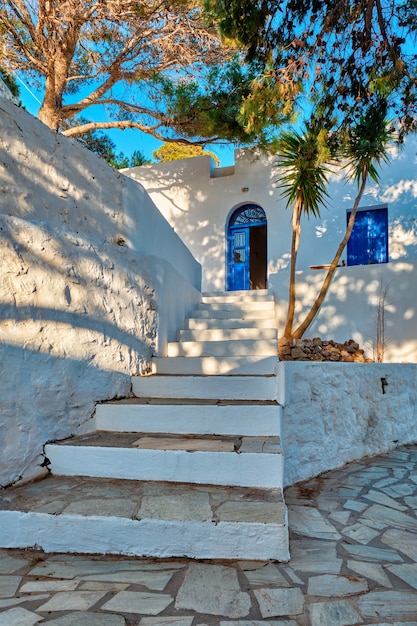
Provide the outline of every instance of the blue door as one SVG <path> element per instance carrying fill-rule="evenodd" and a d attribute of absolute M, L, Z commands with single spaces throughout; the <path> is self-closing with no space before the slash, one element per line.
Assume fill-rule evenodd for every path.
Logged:
<path fill-rule="evenodd" d="M 245 290 L 249 289 L 249 228 L 235 227 L 231 227 L 228 236 L 229 242 L 228 249 L 229 253 L 228 266 L 228 290 Z"/>
<path fill-rule="evenodd" d="M 388 219 L 387 208 L 373 209 L 358 211 L 356 215 L 353 230 L 347 246 L 347 265 L 361 265 L 385 263 L 388 262 Z M 349 220 L 350 214 L 349 212 L 346 219 Z"/>
<path fill-rule="evenodd" d="M 262 208 L 253 204 L 247 204 L 235 210 L 229 221 L 227 231 L 227 274 L 226 289 L 232 291 L 266 288 L 266 216 Z"/>

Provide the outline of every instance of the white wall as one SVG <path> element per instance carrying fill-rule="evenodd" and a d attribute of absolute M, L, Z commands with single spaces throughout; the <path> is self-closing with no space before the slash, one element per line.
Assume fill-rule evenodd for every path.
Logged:
<path fill-rule="evenodd" d="M 258 202 L 264 209 L 268 218 L 283 224 L 289 220 L 290 214 L 281 212 L 279 197 L 273 182 L 277 172 L 271 168 L 272 160 L 266 162 L 242 151 L 236 153 L 236 164 L 234 168 L 215 169 L 211 158 L 206 156 L 125 170 L 126 174 L 142 183 L 155 203 L 201 264 L 203 268 L 203 290 L 208 291 L 225 289 L 226 237 L 226 226 L 228 217 L 234 208 L 249 202 Z M 275 256 L 274 247 L 268 238 L 269 256 Z M 217 174 L 227 174 L 223 176 L 213 176 Z M 241 190 L 246 188 L 250 189 L 246 192 Z"/>
<path fill-rule="evenodd" d="M 172 275 L 168 269 L 163 280 L 168 290 L 172 283 L 176 285 L 174 311 L 178 308 L 178 314 L 173 315 L 168 307 L 157 304 L 160 322 L 160 331 L 158 337 L 158 351 L 164 354 L 167 341 L 172 340 L 178 327 L 178 316 L 183 319 L 198 299 L 201 282 L 201 268 L 186 246 L 155 206 L 143 187 L 116 171 L 74 139 L 69 139 L 53 132 L 22 109 L 5 100 L 0 100 L 0 213 L 38 222 L 48 222 L 68 231 L 108 243 L 126 246 L 135 253 L 164 260 L 175 269 Z M 147 268 L 152 279 L 158 285 L 161 281 L 161 273 L 154 271 L 154 263 L 150 257 Z"/>
<path fill-rule="evenodd" d="M 273 158 L 256 158 L 249 152 L 237 151 L 235 168 L 215 169 L 209 156 L 130 169 L 126 173 L 142 183 L 165 216 L 203 266 L 203 290 L 225 290 L 226 244 L 226 228 L 231 212 L 240 205 L 251 202 L 258 204 L 265 210 L 268 223 L 268 285 L 274 291 L 279 304 L 277 314 L 282 324 L 287 291 L 291 238 L 291 210 L 286 208 L 277 184 L 280 173 Z M 338 281 L 317 321 L 305 336 L 319 336 L 340 341 L 354 338 L 364 343 L 370 356 L 375 333 L 375 302 L 380 284 L 388 288 L 387 300 L 386 333 L 387 345 L 386 358 L 392 361 L 416 361 L 417 313 L 416 291 L 413 279 L 414 264 L 417 259 L 417 140 L 412 136 L 401 151 L 392 150 L 391 164 L 382 166 L 379 186 L 370 181 L 360 207 L 388 205 L 390 263 L 378 266 L 344 267 L 338 271 Z M 330 264 L 346 225 L 346 212 L 352 208 L 357 186 L 344 182 L 340 173 L 331 177 L 329 206 L 322 209 L 322 219 L 303 220 L 298 263 L 298 315 L 313 298 L 323 277 L 323 271 L 310 271 L 310 265 Z M 341 259 L 346 260 L 346 251 Z"/>
<path fill-rule="evenodd" d="M 43 224 L 30 223 L 18 218 L 0 215 L 0 249 L 2 264 L 0 283 L 0 366 L 1 370 L 0 419 L 0 486 L 23 478 L 28 479 L 42 472 L 42 446 L 46 441 L 67 436 L 90 424 L 96 401 L 129 395 L 131 387 L 130 375 L 147 369 L 157 334 L 157 320 L 155 291 L 148 273 L 143 268 L 140 257 L 135 258 L 127 248 L 106 244 Z"/>
<path fill-rule="evenodd" d="M 233 209 L 244 203 L 251 202 L 259 204 L 265 211 L 268 222 L 269 276 L 288 268 L 291 239 L 291 210 L 286 208 L 277 183 L 281 174 L 274 158 L 263 156 L 257 159 L 250 151 L 237 151 L 235 167 L 215 169 L 211 158 L 207 156 L 125 170 L 126 174 L 142 183 L 165 216 L 203 266 L 203 290 L 225 289 L 225 237 L 227 221 Z M 391 162 L 381 168 L 380 185 L 370 182 L 361 201 L 361 208 L 388 204 L 389 224 L 389 260 L 417 260 L 417 138 L 410 137 L 401 151 L 392 150 Z M 321 220 L 313 219 L 303 221 L 298 263 L 299 270 L 306 270 L 311 265 L 325 264 L 330 262 L 346 226 L 346 212 L 351 209 L 356 195 L 356 185 L 344 182 L 340 173 L 331 177 L 328 206 L 321 210 Z"/>
<path fill-rule="evenodd" d="M 348 339 L 353 339 L 359 343 L 369 358 L 375 357 L 379 295 L 381 291 L 386 289 L 386 298 L 384 310 L 385 344 L 384 361 L 404 363 L 417 361 L 417 294 L 416 283 L 417 261 L 408 260 L 377 265 L 344 267 L 338 268 L 324 303 L 306 334 L 309 338 L 318 337 L 342 342 Z M 325 270 L 300 272 L 297 277 L 297 306 L 295 322 L 300 324 L 319 292 L 324 277 Z M 270 285 L 277 295 L 276 306 L 278 328 L 283 328 L 287 312 L 286 297 L 288 290 L 288 274 L 283 272 L 271 276 Z"/>
<path fill-rule="evenodd" d="M 66 437 L 94 427 L 92 416 L 96 402 L 131 394 L 131 375 L 147 372 L 152 353 L 164 354 L 167 341 L 174 339 L 176 331 L 200 296 L 201 269 L 187 248 L 159 212 L 142 187 L 114 170 L 75 141 L 56 134 L 12 102 L 0 99 L 0 252 L 2 263 L 0 278 L 0 450 L 0 486 L 32 478 L 44 473 L 42 450 L 47 441 Z"/>
<path fill-rule="evenodd" d="M 343 465 L 348 462 L 388 451 L 400 445 L 417 442 L 417 364 L 322 363 L 280 362 L 279 369 L 281 395 L 280 402 L 284 405 L 283 418 L 282 441 L 285 461 L 284 466 L 284 484 L 290 485 Z"/>

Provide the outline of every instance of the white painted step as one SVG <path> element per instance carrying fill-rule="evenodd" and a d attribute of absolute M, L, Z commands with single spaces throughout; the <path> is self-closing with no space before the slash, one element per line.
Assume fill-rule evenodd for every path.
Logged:
<path fill-rule="evenodd" d="M 49 469 L 54 476 L 86 476 L 129 480 L 174 482 L 178 483 L 267 488 L 283 488 L 283 464 L 279 438 L 273 437 L 251 437 L 219 439 L 194 438 L 151 435 L 140 437 L 137 433 L 129 434 L 99 433 L 93 435 L 75 438 L 59 444 L 46 444 L 44 453 L 50 462 Z"/>
<path fill-rule="evenodd" d="M 53 515 L 41 513 L 23 513 L 19 511 L 1 511 L 0 516 L 0 546 L 4 548 L 33 548 L 35 537 L 37 547 L 47 553 L 66 553 L 109 554 L 131 556 L 160 558 L 183 557 L 194 559 L 271 560 L 286 562 L 290 559 L 287 523 L 237 522 L 192 521 L 148 519 L 134 520 L 126 518 L 77 515 Z"/>
<path fill-rule="evenodd" d="M 167 357 L 185 356 L 196 357 L 212 356 L 216 357 L 251 356 L 276 356 L 278 352 L 277 340 L 235 340 L 233 341 L 206 341 L 170 342 L 167 346 Z"/>
<path fill-rule="evenodd" d="M 268 316 L 267 318 L 244 319 L 240 318 L 217 319 L 211 318 L 206 319 L 192 318 L 187 318 L 185 325 L 186 329 L 194 330 L 217 329 L 249 328 L 264 329 L 270 329 L 277 328 L 276 319 Z"/>
<path fill-rule="evenodd" d="M 109 485 L 106 479 L 50 476 L 36 484 L 36 499 L 31 484 L 8 491 L 8 502 L 0 500 L 0 548 L 23 549 L 33 547 L 34 543 L 45 552 L 109 554 L 162 558 L 183 557 L 200 559 L 289 560 L 287 521 L 287 513 L 280 490 L 262 490 L 184 485 L 115 480 Z M 119 508 L 121 503 L 126 503 L 125 510 Z M 114 492 L 120 495 L 113 501 Z"/>
<path fill-rule="evenodd" d="M 240 328 L 230 329 L 214 328 L 216 329 L 196 330 L 181 330 L 177 331 L 177 341 L 220 341 L 251 340 L 275 340 L 277 343 L 278 337 L 278 332 L 276 328 L 263 329 L 253 328 Z"/>
<path fill-rule="evenodd" d="M 197 306 L 197 310 L 204 310 L 217 311 L 221 310 L 233 313 L 237 312 L 242 313 L 257 311 L 275 311 L 275 304 L 272 299 L 265 301 L 257 301 L 253 300 L 238 302 L 234 300 L 228 300 L 224 302 L 203 302 Z M 236 317 L 236 314 L 231 316 Z"/>
<path fill-rule="evenodd" d="M 211 296 L 209 297 L 202 297 L 201 302 L 201 306 L 207 305 L 211 306 L 218 305 L 222 306 L 225 305 L 232 305 L 241 307 L 246 308 L 252 308 L 252 305 L 261 305 L 257 308 L 262 308 L 262 305 L 269 305 L 274 304 L 274 300 L 273 296 L 267 296 L 262 298 L 254 299 L 250 297 L 243 297 L 237 298 L 230 296 Z"/>
<path fill-rule="evenodd" d="M 245 290 L 227 291 L 205 292 L 202 293 L 202 297 L 224 297 L 226 296 L 236 300 L 242 298 L 253 300 L 254 299 L 264 299 L 266 296 L 273 297 L 273 292 L 268 289 L 260 289 L 258 290 Z"/>
<path fill-rule="evenodd" d="M 249 320 L 270 319 L 275 317 L 275 309 L 269 306 L 263 309 L 247 310 L 243 310 L 235 305 L 232 310 L 231 308 L 225 309 L 217 307 L 215 308 L 204 305 L 200 305 L 201 308 L 194 309 L 189 317 L 199 319 L 228 320 L 232 318 L 235 319 Z"/>
<path fill-rule="evenodd" d="M 135 396 L 141 398 L 168 398 L 233 400 L 257 400 L 261 401 L 268 400 L 277 401 L 278 387 L 276 377 L 232 376 L 179 376 L 151 375 L 132 377 L 132 391 Z"/>
<path fill-rule="evenodd" d="M 152 371 L 154 374 L 181 375 L 253 375 L 258 376 L 264 375 L 269 376 L 277 374 L 278 360 L 277 356 L 265 356 L 217 357 L 212 356 L 202 357 L 172 357 L 153 357 L 152 362 Z"/>
<path fill-rule="evenodd" d="M 115 402 L 96 405 L 95 426 L 98 431 L 141 433 L 165 433 L 207 435 L 274 436 L 280 436 L 281 414 L 282 408 L 278 405 L 257 403 L 244 405 L 216 404 L 142 404 Z"/>

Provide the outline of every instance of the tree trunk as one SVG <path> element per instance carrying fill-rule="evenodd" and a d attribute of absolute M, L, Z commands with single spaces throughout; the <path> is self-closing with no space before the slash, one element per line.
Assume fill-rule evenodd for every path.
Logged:
<path fill-rule="evenodd" d="M 324 280 L 320 291 L 309 312 L 302 323 L 300 325 L 294 332 L 292 336 L 296 338 L 301 338 L 313 321 L 317 314 L 326 296 L 336 269 L 340 260 L 340 258 L 347 244 L 352 232 L 358 207 L 367 183 L 368 173 L 369 172 L 365 171 L 362 174 L 362 182 L 353 206 L 345 234 L 339 246 Z"/>
<path fill-rule="evenodd" d="M 296 263 L 299 245 L 301 230 L 301 215 L 302 207 L 301 203 L 297 200 L 293 210 L 292 219 L 292 243 L 291 248 L 290 271 L 289 293 L 288 300 L 288 307 L 286 323 L 284 331 L 284 337 L 291 337 L 295 310 L 296 294 Z"/>

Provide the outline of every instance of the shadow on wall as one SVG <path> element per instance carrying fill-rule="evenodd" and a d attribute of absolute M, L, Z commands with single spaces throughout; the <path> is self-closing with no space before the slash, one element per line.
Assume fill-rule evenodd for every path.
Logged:
<path fill-rule="evenodd" d="M 305 334 L 309 338 L 318 336 L 324 339 L 333 339 L 343 341 L 352 338 L 364 348 L 368 356 L 373 356 L 375 346 L 377 317 L 381 287 L 387 291 L 385 307 L 384 306 L 386 351 L 385 360 L 392 362 L 414 362 L 417 351 L 417 308 L 415 294 L 415 276 L 417 262 L 398 262 L 378 265 L 344 267 L 337 270 L 331 287 L 317 317 Z M 302 320 L 318 293 L 326 271 L 298 272 L 297 279 L 297 289 L 298 305 L 296 312 L 298 324 Z M 271 280 L 275 292 L 281 296 L 278 300 L 277 312 L 279 328 L 283 329 L 286 313 L 286 300 L 288 292 L 288 280 L 285 273 L 272 275 Z"/>
<path fill-rule="evenodd" d="M 37 120 L 18 107 L 0 100 L 0 184 L 3 200 L 2 212 L 30 220 L 48 221 L 61 225 L 64 229 L 103 240 L 116 241 L 122 217 L 121 193 L 114 193 L 123 183 L 123 177 L 75 141 L 53 133 Z"/>
<path fill-rule="evenodd" d="M 154 288 L 150 277 L 142 268 L 141 257 L 126 248 L 103 244 L 62 232 L 47 225 L 40 226 L 18 219 L 0 215 L 0 243 L 3 263 L 0 290 L 0 309 L 2 326 L 12 322 L 14 327 L 21 326 L 16 338 L 20 343 L 28 324 L 39 325 L 39 333 L 34 328 L 26 332 L 30 344 L 41 350 L 45 329 L 42 323 L 53 322 L 57 329 L 61 326 L 65 331 L 49 349 L 61 351 L 65 345 L 68 354 L 75 350 L 79 354 L 82 344 L 81 329 L 87 333 L 87 342 L 97 343 L 94 334 L 101 336 L 104 348 L 114 341 L 132 354 L 131 358 L 124 357 L 116 360 L 124 364 L 120 370 L 135 368 L 131 373 L 137 373 L 141 368 L 141 361 L 148 359 L 153 349 L 156 336 L 156 309 Z M 75 344 L 67 338 L 71 332 L 76 332 L 78 339 Z M 6 332 L 3 327 L 3 339 Z"/>
<path fill-rule="evenodd" d="M 402 445 L 417 441 L 417 423 L 415 417 L 415 408 L 417 401 L 417 364 L 351 363 L 327 363 L 283 362 L 279 364 L 279 376 L 285 383 L 285 398 L 279 398 L 284 403 L 282 438 L 285 460 L 284 484 L 289 485 L 318 475 L 323 472 L 341 467 L 346 463 L 365 457 L 383 453 Z"/>
<path fill-rule="evenodd" d="M 275 189 L 273 184 L 277 174 L 276 168 L 265 166 L 265 159 L 256 159 L 247 152 L 237 153 L 236 165 L 232 174 L 224 176 L 212 176 L 212 163 L 210 157 L 206 156 L 135 168 L 125 171 L 126 175 L 135 179 L 143 185 L 157 206 L 203 267 L 204 289 L 225 290 L 226 242 L 226 230 L 228 218 L 235 209 L 243 204 L 260 203 L 268 218 L 276 211 L 279 194 Z M 276 218 L 280 221 L 288 220 L 288 213 L 284 213 Z"/>
<path fill-rule="evenodd" d="M 104 244 L 61 231 L 49 225 L 41 225 L 2 215 L 0 219 L 0 247 L 2 262 L 0 285 L 0 362 L 1 372 L 0 431 L 2 455 L 0 463 L 0 485 L 18 480 L 22 475 L 26 480 L 40 472 L 39 459 L 45 441 L 71 435 L 91 417 L 96 402 L 130 395 L 130 375 L 147 370 L 156 339 L 157 319 L 154 288 L 147 274 L 141 266 L 141 257 L 127 248 Z"/>
<path fill-rule="evenodd" d="M 27 480 L 45 474 L 47 470 L 43 466 L 43 445 L 48 441 L 64 438 L 82 430 L 88 430 L 93 427 L 91 417 L 94 411 L 96 398 L 103 397 L 103 390 L 107 390 L 108 398 L 128 395 L 130 388 L 130 377 L 126 374 L 109 370 L 105 371 L 84 359 L 78 359 L 28 348 L 10 345 L 3 341 L 0 345 L 0 373 L 2 384 L 2 391 L 0 399 L 0 488 L 22 479 Z"/>

